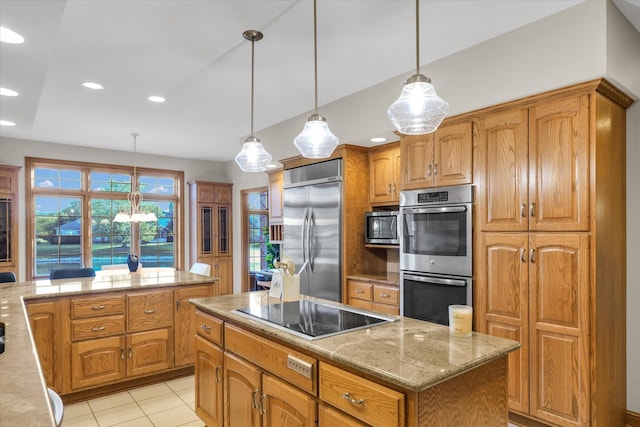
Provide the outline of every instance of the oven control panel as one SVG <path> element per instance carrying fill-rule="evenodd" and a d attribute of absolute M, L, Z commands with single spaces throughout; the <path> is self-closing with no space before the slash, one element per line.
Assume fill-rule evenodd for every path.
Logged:
<path fill-rule="evenodd" d="M 449 199 L 449 195 L 448 191 L 437 191 L 439 192 L 418 193 L 418 203 L 428 203 L 447 202 Z"/>

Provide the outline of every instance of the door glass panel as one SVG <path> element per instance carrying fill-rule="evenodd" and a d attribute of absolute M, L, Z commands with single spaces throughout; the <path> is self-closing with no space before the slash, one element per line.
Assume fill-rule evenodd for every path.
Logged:
<path fill-rule="evenodd" d="M 228 208 L 225 206 L 218 206 L 218 254 L 225 254 L 229 253 L 229 238 L 228 234 L 229 232 L 228 227 L 229 229 L 228 220 L 229 222 L 228 213 Z"/>
<path fill-rule="evenodd" d="M 201 242 L 201 252 L 204 254 L 212 254 L 212 207 L 202 207 L 201 210 L 202 225 Z"/>
<path fill-rule="evenodd" d="M 12 250 L 11 245 L 11 200 L 6 198 L 0 198 L 0 262 L 8 262 L 12 259 L 11 255 Z"/>

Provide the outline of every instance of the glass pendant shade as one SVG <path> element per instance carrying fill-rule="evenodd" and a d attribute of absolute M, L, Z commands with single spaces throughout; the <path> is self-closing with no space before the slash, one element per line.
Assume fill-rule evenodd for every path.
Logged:
<path fill-rule="evenodd" d="M 415 135 L 431 133 L 435 131 L 448 113 L 449 107 L 448 103 L 438 96 L 435 91 L 430 79 L 422 75 L 418 74 L 409 78 L 405 83 L 400 96 L 388 109 L 388 116 L 400 133 L 410 135 Z"/>
<path fill-rule="evenodd" d="M 259 138 L 252 136 L 248 136 L 244 143 L 241 152 L 235 157 L 235 161 L 244 172 L 258 172 L 267 170 L 267 166 L 271 163 L 272 157 L 269 153 L 265 151 L 263 146 Z"/>
<path fill-rule="evenodd" d="M 308 119 L 302 131 L 294 140 L 294 144 L 300 152 L 304 158 L 326 158 L 330 156 L 339 143 L 339 139 L 331 132 L 325 118 L 316 114 L 312 114 Z"/>

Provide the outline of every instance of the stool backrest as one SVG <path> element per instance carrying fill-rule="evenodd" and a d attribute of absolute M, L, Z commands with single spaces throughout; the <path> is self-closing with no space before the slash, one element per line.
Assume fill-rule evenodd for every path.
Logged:
<path fill-rule="evenodd" d="M 16 277 L 14 273 L 12 272 L 0 272 L 0 283 L 3 283 L 16 282 Z"/>
<path fill-rule="evenodd" d="M 76 268 L 54 269 L 50 270 L 50 280 L 59 279 L 71 278 L 88 277 L 95 277 L 96 275 L 95 270 L 90 267 L 86 268 Z"/>
<path fill-rule="evenodd" d="M 194 263 L 191 268 L 190 272 L 207 276 L 209 276 L 211 271 L 211 265 L 203 263 Z"/>

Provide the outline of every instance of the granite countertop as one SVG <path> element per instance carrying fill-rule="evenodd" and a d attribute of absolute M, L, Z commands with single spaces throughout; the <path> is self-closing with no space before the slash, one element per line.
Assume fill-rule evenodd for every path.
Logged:
<path fill-rule="evenodd" d="M 380 283 L 399 286 L 400 280 L 400 274 L 396 272 L 388 272 L 385 274 L 375 274 L 355 273 L 349 274 L 345 277 L 348 279 Z"/>
<path fill-rule="evenodd" d="M 333 361 L 407 390 L 421 391 L 500 357 L 521 347 L 517 342 L 474 332 L 470 338 L 450 337 L 449 327 L 401 316 L 398 321 L 315 340 L 308 340 L 248 318 L 232 311 L 239 308 L 256 307 L 280 301 L 269 297 L 268 290 L 190 300 L 197 308 L 224 320 L 247 328 L 322 358 Z"/>
<path fill-rule="evenodd" d="M 84 278 L 34 281 L 13 283 L 0 283 L 0 321 L 5 322 L 5 351 L 0 356 L 0 418 L 2 425 L 13 426 L 25 425 L 26 420 L 30 426 L 55 426 L 54 421 L 35 347 L 32 341 L 23 300 L 46 298 L 74 295 L 96 294 L 105 292 L 150 289 L 151 288 L 210 283 L 219 279 L 191 273 L 166 269 L 150 269 L 135 273 L 114 271 L 110 274 L 101 274 L 92 278 Z"/>

